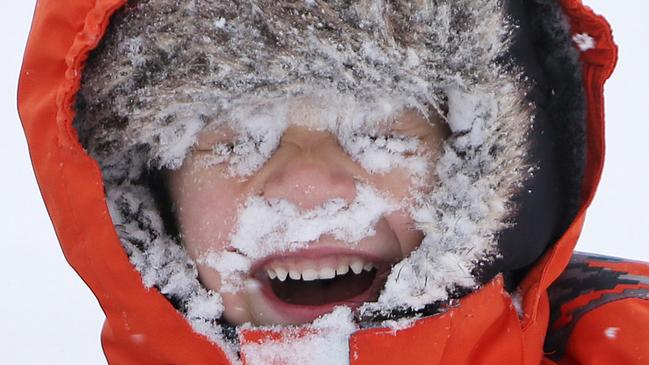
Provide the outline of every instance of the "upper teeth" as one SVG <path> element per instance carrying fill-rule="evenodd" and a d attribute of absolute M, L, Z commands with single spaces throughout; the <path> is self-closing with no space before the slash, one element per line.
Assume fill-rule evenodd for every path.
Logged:
<path fill-rule="evenodd" d="M 329 266 L 325 266 L 318 268 L 312 267 L 301 269 L 284 267 L 280 266 L 266 267 L 265 271 L 271 280 L 276 278 L 282 281 L 286 281 L 287 277 L 294 280 L 298 280 L 311 281 L 321 279 L 331 279 L 335 277 L 347 274 L 350 270 L 355 274 L 359 274 L 364 271 L 362 270 L 369 271 L 376 267 L 373 263 L 368 263 L 360 260 L 354 260 L 348 263 L 341 263 L 333 267 Z"/>

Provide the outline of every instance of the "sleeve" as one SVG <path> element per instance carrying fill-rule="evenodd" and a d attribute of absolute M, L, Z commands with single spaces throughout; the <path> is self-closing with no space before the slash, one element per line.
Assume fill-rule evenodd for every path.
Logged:
<path fill-rule="evenodd" d="M 544 349 L 548 358 L 559 364 L 649 364 L 649 264 L 608 257 L 583 254 L 575 254 L 566 270 L 549 290 L 551 306 L 551 318 Z"/>

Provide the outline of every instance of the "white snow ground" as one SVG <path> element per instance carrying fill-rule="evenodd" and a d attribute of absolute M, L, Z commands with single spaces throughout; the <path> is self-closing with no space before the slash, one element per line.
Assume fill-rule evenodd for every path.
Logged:
<path fill-rule="evenodd" d="M 98 341 L 103 315 L 92 294 L 65 261 L 59 247 L 36 185 L 29 159 L 26 145 L 16 112 L 16 89 L 22 54 L 30 24 L 35 0 L 5 3 L 0 16 L 0 43 L 6 48 L 0 69 L 2 84 L 0 99 L 2 117 L 0 127 L 0 166 L 5 167 L 0 182 L 3 208 L 0 212 L 0 239 L 5 250 L 0 257 L 0 275 L 4 280 L 0 303 L 0 348 L 4 364 L 106 364 Z M 645 142 L 649 129 L 643 108 L 649 99 L 646 87 L 649 82 L 649 72 L 642 63 L 649 58 L 649 48 L 643 46 L 649 37 L 649 26 L 641 17 L 649 11 L 649 3 L 636 1 L 623 6 L 604 0 L 586 0 L 597 11 L 606 15 L 613 26 L 617 42 L 621 45 L 620 62 L 614 75 L 607 85 L 607 163 L 597 198 L 592 206 L 585 230 L 578 246 L 580 250 L 649 261 L 649 243 L 643 230 L 649 226 L 649 196 L 645 187 L 649 178 L 645 160 L 649 155 L 649 144 Z"/>

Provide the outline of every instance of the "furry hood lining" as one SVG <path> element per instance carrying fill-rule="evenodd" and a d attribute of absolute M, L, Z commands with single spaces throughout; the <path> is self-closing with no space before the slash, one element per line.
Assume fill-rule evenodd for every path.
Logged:
<path fill-rule="evenodd" d="M 528 134 L 534 118 L 525 98 L 527 88 L 516 67 L 503 61 L 513 34 L 500 1 L 481 0 L 392 2 L 374 1 L 311 1 L 299 3 L 233 2 L 149 0 L 129 3 L 115 18 L 104 41 L 88 61 L 78 98 L 76 126 L 83 145 L 102 167 L 110 212 L 124 247 L 147 287 L 156 287 L 181 310 L 196 330 L 226 347 L 220 322 L 222 307 L 220 296 L 200 286 L 195 266 L 178 241 L 168 233 L 144 173 L 150 168 L 177 168 L 195 142 L 196 133 L 215 120 L 250 121 L 264 104 L 281 107 L 297 97 L 312 97 L 334 102 L 336 94 L 357 108 L 347 120 L 378 121 L 407 106 L 423 111 L 448 107 L 447 121 L 453 133 L 444 146 L 435 171 L 440 181 L 413 214 L 425 237 L 420 247 L 394 267 L 378 301 L 363 306 L 363 317 L 386 316 L 396 310 L 420 310 L 434 303 L 446 302 L 459 290 L 475 290 L 480 284 L 475 273 L 498 256 L 498 233 L 508 225 L 515 208 L 511 200 L 534 170 L 526 160 Z M 323 108 L 319 117 L 330 118 L 334 110 Z M 337 92 L 323 95 L 321 89 Z"/>

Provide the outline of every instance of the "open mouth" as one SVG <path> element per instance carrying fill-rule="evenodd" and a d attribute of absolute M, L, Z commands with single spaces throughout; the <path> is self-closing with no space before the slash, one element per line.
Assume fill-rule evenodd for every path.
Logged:
<path fill-rule="evenodd" d="M 279 299 L 289 304 L 306 305 L 323 305 L 348 301 L 358 296 L 370 288 L 376 276 L 376 270 L 372 263 L 364 265 L 360 264 L 352 268 L 348 265 L 342 265 L 339 269 L 325 268 L 318 270 L 308 269 L 301 273 L 297 271 L 290 271 L 286 276 L 286 271 L 282 269 L 271 282 L 272 291 Z"/>
<path fill-rule="evenodd" d="M 316 317 L 329 311 L 336 305 L 346 305 L 354 308 L 360 306 L 364 302 L 376 300 L 379 291 L 385 280 L 385 273 L 388 268 L 386 264 L 374 258 L 362 257 L 358 255 L 329 255 L 320 257 L 298 257 L 294 256 L 274 258 L 266 261 L 255 270 L 255 276 L 262 285 L 262 289 L 266 297 L 278 309 L 291 315 L 297 315 L 302 314 L 309 317 Z"/>

